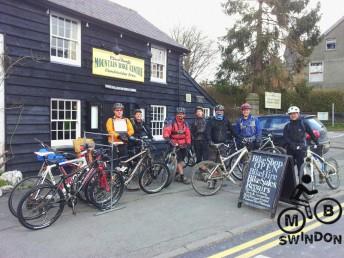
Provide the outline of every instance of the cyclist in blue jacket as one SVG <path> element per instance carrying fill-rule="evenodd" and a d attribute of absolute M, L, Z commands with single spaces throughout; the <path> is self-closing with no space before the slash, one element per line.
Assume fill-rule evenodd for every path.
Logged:
<path fill-rule="evenodd" d="M 258 118 L 255 117 L 250 114 L 251 109 L 251 105 L 247 103 L 245 103 L 241 105 L 241 110 L 242 114 L 236 123 L 236 128 L 237 134 L 241 137 L 242 141 L 249 149 L 250 150 L 254 149 L 259 148 L 260 143 L 261 139 L 262 131 Z"/>

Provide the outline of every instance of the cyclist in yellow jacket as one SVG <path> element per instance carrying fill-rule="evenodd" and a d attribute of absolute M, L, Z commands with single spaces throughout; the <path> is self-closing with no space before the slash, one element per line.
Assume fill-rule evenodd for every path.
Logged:
<path fill-rule="evenodd" d="M 128 155 L 128 138 L 134 134 L 134 130 L 132 125 L 129 119 L 124 117 L 123 116 L 124 107 L 123 104 L 119 103 L 114 103 L 113 108 L 114 116 L 109 118 L 106 123 L 106 128 L 109 135 L 108 138 L 108 142 L 111 143 L 120 143 L 122 142 L 124 144 L 118 144 L 118 153 L 119 157 L 126 156 Z M 117 157 L 116 153 L 115 154 Z"/>

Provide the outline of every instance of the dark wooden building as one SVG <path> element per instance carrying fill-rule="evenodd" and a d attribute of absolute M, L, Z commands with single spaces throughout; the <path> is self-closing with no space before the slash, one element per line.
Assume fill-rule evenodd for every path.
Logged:
<path fill-rule="evenodd" d="M 196 104 L 204 106 L 208 115 L 212 112 L 214 102 L 202 89 L 181 67 L 181 56 L 189 51 L 161 31 L 134 11 L 107 0 L 0 0 L 0 53 L 4 56 L 0 66 L 0 73 L 9 70 L 1 86 L 0 96 L 1 150 L 7 149 L 14 155 L 7 165 L 7 169 L 18 169 L 26 172 L 35 171 L 40 165 L 35 159 L 33 152 L 39 147 L 33 139 L 36 137 L 57 148 L 72 146 L 72 140 L 83 135 L 84 131 L 104 132 L 104 120 L 112 114 L 111 108 L 114 102 L 121 102 L 125 104 L 127 117 L 136 108 L 141 108 L 156 140 L 162 140 L 162 128 L 165 118 L 173 116 L 176 106 L 185 106 L 188 118 L 192 116 Z"/>

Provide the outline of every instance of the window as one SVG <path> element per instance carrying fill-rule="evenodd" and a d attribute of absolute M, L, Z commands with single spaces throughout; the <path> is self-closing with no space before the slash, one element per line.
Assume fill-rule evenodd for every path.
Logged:
<path fill-rule="evenodd" d="M 335 50 L 336 48 L 336 39 L 326 39 L 326 50 Z"/>
<path fill-rule="evenodd" d="M 50 19 L 50 58 L 52 62 L 61 63 L 69 65 L 81 66 L 81 26 L 79 21 L 57 14 L 51 14 Z"/>
<path fill-rule="evenodd" d="M 323 80 L 323 62 L 311 62 L 309 66 L 309 82 L 322 82 Z"/>
<path fill-rule="evenodd" d="M 80 136 L 80 101 L 78 100 L 51 99 L 51 145 L 54 146 L 72 145 L 72 140 Z"/>
<path fill-rule="evenodd" d="M 99 129 L 99 118 L 98 120 L 99 114 L 99 106 L 97 105 L 92 105 L 91 108 L 91 129 L 96 130 L 94 129 Z"/>
<path fill-rule="evenodd" d="M 158 140 L 162 140 L 163 138 L 163 131 L 164 123 L 166 119 L 166 106 L 164 106 L 152 105 L 151 108 L 152 111 L 151 116 L 152 117 L 151 122 L 151 131 L 154 138 L 154 139 Z"/>
<path fill-rule="evenodd" d="M 204 108 L 204 117 L 206 118 L 210 117 L 210 108 Z"/>
<path fill-rule="evenodd" d="M 166 50 L 161 48 L 156 47 L 152 47 L 151 50 L 152 55 L 151 62 L 151 81 L 163 83 L 166 83 L 166 65 L 167 59 Z"/>

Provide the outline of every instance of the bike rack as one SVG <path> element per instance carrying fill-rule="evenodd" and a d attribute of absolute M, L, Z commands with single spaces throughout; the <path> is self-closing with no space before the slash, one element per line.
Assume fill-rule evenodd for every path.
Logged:
<path fill-rule="evenodd" d="M 96 142 L 96 137 L 99 136 L 104 137 L 104 136 L 108 137 L 109 136 L 113 137 L 113 135 L 103 133 L 99 133 L 91 132 L 84 131 L 84 137 L 83 137 L 86 143 L 87 135 L 94 137 L 90 137 L 94 140 L 95 146 L 96 147 L 97 146 L 107 148 L 111 151 L 110 171 L 111 180 L 110 181 L 110 191 L 111 196 L 110 207 L 111 208 L 97 212 L 95 215 L 96 216 L 102 215 L 110 212 L 120 210 L 124 208 L 125 208 L 125 206 L 121 206 L 119 207 L 113 208 L 113 200 L 112 195 L 113 187 L 113 183 L 112 179 L 114 170 L 114 144 L 101 144 Z"/>

